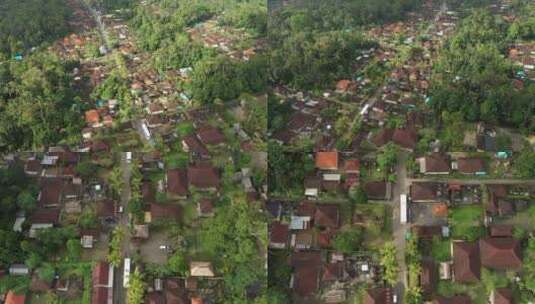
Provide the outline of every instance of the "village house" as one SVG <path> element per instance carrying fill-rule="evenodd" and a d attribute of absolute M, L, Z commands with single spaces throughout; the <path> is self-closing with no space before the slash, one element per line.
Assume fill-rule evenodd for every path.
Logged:
<path fill-rule="evenodd" d="M 269 248 L 280 249 L 285 249 L 287 246 L 289 238 L 289 225 L 284 223 L 281 223 L 277 221 L 271 223 L 270 230 Z"/>
<path fill-rule="evenodd" d="M 202 127 L 197 130 L 196 134 L 199 140 L 205 145 L 219 145 L 225 143 L 226 141 L 224 134 L 218 128 L 207 125 Z"/>
<path fill-rule="evenodd" d="M 179 199 L 186 199 L 189 193 L 188 188 L 188 184 L 187 171 L 184 169 L 171 169 L 166 172 L 165 180 L 167 188 L 167 192 L 171 197 Z"/>
<path fill-rule="evenodd" d="M 110 267 L 109 263 L 101 261 L 94 266 L 92 274 L 92 291 L 91 304 L 113 304 L 113 289 L 114 267 Z"/>
<path fill-rule="evenodd" d="M 321 256 L 319 252 L 309 252 L 301 251 L 292 253 L 290 264 L 293 268 L 292 278 L 290 281 L 290 286 L 298 296 L 305 299 L 313 296 L 319 288 L 320 282 L 320 273 L 322 265 Z"/>
<path fill-rule="evenodd" d="M 315 211 L 314 216 L 314 225 L 319 227 L 326 228 L 336 229 L 340 226 L 340 221 L 339 206 L 334 204 L 318 204 Z"/>
<path fill-rule="evenodd" d="M 367 289 L 364 295 L 363 303 L 366 304 L 393 304 L 393 295 L 394 293 L 392 289 L 387 287 L 375 287 L 377 288 L 373 288 Z"/>
<path fill-rule="evenodd" d="M 330 152 L 317 152 L 315 158 L 315 162 L 316 166 L 319 170 L 330 171 L 334 171 L 338 170 L 338 152 L 334 151 Z"/>
<path fill-rule="evenodd" d="M 492 237 L 488 237 L 479 240 L 479 249 L 481 257 L 481 265 L 487 268 L 498 270 L 520 270 L 522 267 L 522 251 L 520 241 L 510 237 L 502 237 L 496 238 Z"/>
<path fill-rule="evenodd" d="M 511 304 L 515 303 L 512 290 L 508 288 L 499 288 L 492 291 L 489 297 L 489 303 L 492 304 Z"/>
<path fill-rule="evenodd" d="M 189 274 L 194 277 L 214 277 L 215 275 L 212 266 L 211 262 L 192 261 L 189 266 Z"/>
<path fill-rule="evenodd" d="M 197 206 L 197 211 L 200 217 L 213 217 L 214 215 L 214 206 L 212 200 L 207 198 L 203 198 L 198 201 Z"/>
<path fill-rule="evenodd" d="M 392 194 L 392 190 L 391 183 L 383 181 L 371 181 L 364 184 L 364 190 L 366 193 L 369 200 L 378 200 L 383 201 L 390 200 Z"/>
<path fill-rule="evenodd" d="M 210 157 L 210 153 L 208 150 L 200 140 L 194 135 L 186 135 L 182 140 L 182 146 L 184 151 L 202 159 L 209 159 Z"/>
<path fill-rule="evenodd" d="M 432 303 L 435 304 L 471 304 L 472 302 L 470 297 L 466 295 L 454 295 L 456 296 L 448 297 L 436 296 L 433 301 Z"/>
<path fill-rule="evenodd" d="M 148 207 L 148 211 L 145 212 L 145 223 L 152 223 L 156 221 L 162 220 L 166 220 L 181 221 L 183 213 L 181 205 L 175 204 L 167 204 L 151 203 Z"/>
<path fill-rule="evenodd" d="M 453 241 L 452 244 L 453 268 L 453 278 L 455 282 L 466 283 L 475 282 L 480 280 L 481 268 L 480 248 L 476 242 L 458 241 Z"/>
<path fill-rule="evenodd" d="M 218 170 L 210 165 L 203 164 L 203 165 L 188 166 L 187 172 L 188 184 L 200 190 L 213 191 L 217 191 L 220 185 L 220 176 Z"/>
<path fill-rule="evenodd" d="M 433 153 L 417 159 L 420 169 L 420 173 L 432 175 L 446 175 L 450 173 L 450 169 L 449 160 L 447 156 L 439 153 Z"/>
<path fill-rule="evenodd" d="M 486 170 L 485 161 L 482 159 L 472 157 L 474 158 L 460 158 L 452 163 L 452 168 L 459 171 L 460 173 L 465 174 L 486 175 Z"/>
<path fill-rule="evenodd" d="M 412 183 L 410 187 L 410 197 L 412 202 L 417 203 L 431 203 L 446 202 L 448 201 L 447 197 L 448 193 L 447 189 L 447 185 L 439 183 L 429 182 L 419 182 L 417 183 Z"/>
<path fill-rule="evenodd" d="M 33 211 L 29 219 L 29 223 L 31 224 L 29 234 L 29 238 L 33 238 L 37 237 L 39 230 L 45 229 L 53 227 L 59 223 L 60 210 L 55 208 L 51 208 L 47 209 L 38 209 Z"/>
<path fill-rule="evenodd" d="M 5 298 L 5 304 L 25 304 L 26 302 L 26 295 L 24 294 L 16 293 L 12 290 L 9 290 Z"/>

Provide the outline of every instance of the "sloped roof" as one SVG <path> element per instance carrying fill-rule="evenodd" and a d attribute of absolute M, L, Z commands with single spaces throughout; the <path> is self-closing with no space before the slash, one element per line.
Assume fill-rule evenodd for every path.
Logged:
<path fill-rule="evenodd" d="M 472 302 L 469 296 L 465 295 L 457 295 L 455 296 L 446 298 L 446 297 L 437 296 L 433 301 L 433 304 L 471 304 Z"/>
<path fill-rule="evenodd" d="M 217 169 L 211 166 L 202 165 L 204 166 L 189 166 L 187 173 L 188 180 L 190 185 L 203 189 L 210 188 L 218 188 L 220 184 L 220 177 Z"/>
<path fill-rule="evenodd" d="M 437 193 L 439 187 L 439 183 L 427 182 L 417 182 L 411 184 L 410 190 L 411 196 L 412 201 L 433 201 L 438 198 Z"/>
<path fill-rule="evenodd" d="M 318 204 L 314 215 L 314 219 L 315 225 L 332 228 L 338 228 L 340 220 L 339 211 L 338 205 L 330 204 Z"/>
<path fill-rule="evenodd" d="M 483 159 L 477 158 L 461 158 L 457 160 L 459 172 L 464 173 L 473 174 L 479 172 L 485 172 L 485 163 Z"/>
<path fill-rule="evenodd" d="M 33 212 L 29 218 L 29 222 L 33 224 L 49 224 L 47 223 L 57 224 L 59 221 L 60 210 L 55 208 L 53 209 L 39 209 Z"/>
<path fill-rule="evenodd" d="M 161 292 L 155 291 L 151 291 L 153 292 L 147 292 L 146 296 L 145 297 L 145 304 L 166 304 L 165 298 L 163 294 Z"/>
<path fill-rule="evenodd" d="M 431 260 L 424 260 L 422 263 L 422 271 L 420 277 L 420 282 L 423 292 L 428 295 L 433 293 L 438 283 L 438 279 L 439 277 L 437 264 Z"/>
<path fill-rule="evenodd" d="M 182 196 L 186 196 L 188 193 L 188 182 L 187 173 L 185 169 L 172 169 L 167 171 L 166 176 L 167 174 L 167 188 L 170 193 Z"/>
<path fill-rule="evenodd" d="M 93 286 L 107 286 L 109 282 L 109 265 L 107 262 L 103 261 L 98 261 L 100 262 L 97 262 L 93 270 L 92 274 L 92 278 Z"/>
<path fill-rule="evenodd" d="M 425 168 L 424 173 L 429 173 L 450 172 L 450 165 L 448 157 L 446 155 L 438 153 L 433 153 L 424 157 L 425 164 Z"/>
<path fill-rule="evenodd" d="M 493 291 L 494 300 L 493 304 L 512 304 L 513 302 L 513 294 L 511 289 L 507 288 L 499 288 Z"/>
<path fill-rule="evenodd" d="M 480 252 L 478 244 L 474 242 L 458 241 L 453 242 L 453 253 L 454 275 L 455 281 L 460 282 L 474 282 L 480 279 L 481 264 L 480 257 Z"/>
<path fill-rule="evenodd" d="M 375 288 L 367 289 L 365 294 L 364 297 L 363 303 L 366 304 L 392 304 L 392 289 L 390 288 L 378 287 L 379 288 Z"/>
<path fill-rule="evenodd" d="M 26 296 L 23 294 L 17 294 L 11 290 L 7 293 L 7 295 L 5 300 L 5 304 L 25 304 L 25 302 Z"/>
<path fill-rule="evenodd" d="M 481 254 L 481 264 L 486 267 L 499 270 L 509 270 L 520 269 L 522 266 L 522 255 L 520 241 L 517 240 L 511 237 L 497 238 L 488 237 L 479 240 L 479 247 Z"/>
<path fill-rule="evenodd" d="M 332 152 L 317 152 L 315 158 L 315 163 L 317 168 L 321 170 L 337 170 L 338 168 L 338 152 L 334 151 L 330 151 Z"/>
<path fill-rule="evenodd" d="M 416 145 L 418 141 L 418 136 L 417 132 L 413 129 L 412 128 L 410 128 L 405 129 L 396 129 L 393 134 L 392 139 L 393 142 L 404 148 L 412 150 L 416 148 Z"/>
<path fill-rule="evenodd" d="M 182 208 L 180 205 L 176 204 L 167 204 L 151 203 L 150 206 L 151 218 L 154 220 L 163 219 L 168 218 L 166 219 L 171 219 L 180 220 L 182 215 Z"/>
<path fill-rule="evenodd" d="M 275 243 L 282 243 L 287 244 L 289 235 L 289 225 L 276 221 L 271 224 L 270 235 L 270 242 Z"/>
<path fill-rule="evenodd" d="M 344 264 L 341 262 L 337 262 L 335 263 L 328 263 L 324 264 L 323 269 L 322 281 L 334 281 L 339 280 L 342 278 L 344 269 Z"/>
<path fill-rule="evenodd" d="M 199 139 L 203 144 L 210 145 L 215 145 L 223 143 L 226 141 L 225 138 L 224 134 L 218 128 L 210 126 L 204 126 L 197 130 L 197 135 Z"/>
<path fill-rule="evenodd" d="M 388 190 L 387 182 L 383 181 L 372 181 L 365 183 L 364 188 L 364 189 L 369 199 L 386 199 L 387 197 L 387 188 Z"/>
<path fill-rule="evenodd" d="M 319 269 L 316 267 L 312 268 L 300 266 L 294 270 L 294 284 L 293 289 L 295 293 L 302 297 L 307 297 L 311 296 L 318 290 L 319 286 Z"/>
<path fill-rule="evenodd" d="M 392 140 L 392 137 L 394 133 L 394 129 L 384 128 L 379 131 L 379 132 L 375 134 L 371 141 L 377 146 L 382 146 Z"/>

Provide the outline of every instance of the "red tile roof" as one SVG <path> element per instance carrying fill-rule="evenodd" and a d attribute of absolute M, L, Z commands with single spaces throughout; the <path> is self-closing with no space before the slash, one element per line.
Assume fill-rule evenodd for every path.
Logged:
<path fill-rule="evenodd" d="M 150 203 L 150 208 L 151 216 L 152 220 L 165 219 L 169 219 L 180 220 L 182 216 L 182 208 L 180 205 L 176 204 L 170 204 L 172 203 L 166 204 L 152 203 L 151 205 Z"/>
<path fill-rule="evenodd" d="M 417 183 L 412 183 L 410 188 L 411 198 L 412 201 L 435 201 L 438 197 L 437 193 L 439 186 L 437 183 L 429 182 L 419 182 Z"/>
<path fill-rule="evenodd" d="M 457 160 L 458 164 L 458 169 L 460 173 L 474 174 L 478 172 L 485 172 L 485 163 L 483 159 L 477 158 L 461 158 Z"/>
<path fill-rule="evenodd" d="M 108 303 L 108 288 L 104 287 L 94 287 L 92 290 L 91 303 L 94 304 L 103 304 Z"/>
<path fill-rule="evenodd" d="M 457 241 L 459 242 L 453 242 L 453 251 L 454 277 L 455 281 L 465 283 L 478 281 L 480 278 L 481 265 L 480 256 L 480 252 L 479 247 L 477 243 L 473 242 Z"/>
<path fill-rule="evenodd" d="M 392 289 L 390 288 L 384 288 L 380 287 L 382 288 L 375 288 L 367 289 L 365 294 L 364 297 L 363 304 L 392 304 Z"/>
<path fill-rule="evenodd" d="M 430 155 L 428 155 L 424 157 L 425 165 L 425 173 L 433 173 L 450 172 L 450 165 L 449 160 L 447 156 L 439 153 L 433 153 Z"/>
<path fill-rule="evenodd" d="M 340 218 L 338 205 L 330 204 L 317 204 L 314 216 L 314 224 L 318 226 L 332 228 L 339 228 Z"/>
<path fill-rule="evenodd" d="M 186 145 L 189 152 L 194 153 L 201 157 L 206 158 L 207 158 L 211 155 L 207 149 L 199 139 L 193 135 L 188 135 L 183 138 L 183 143 Z"/>
<path fill-rule="evenodd" d="M 166 304 L 165 298 L 163 294 L 161 292 L 153 291 L 152 292 L 148 292 L 145 297 L 145 304 Z"/>
<path fill-rule="evenodd" d="M 317 152 L 315 158 L 316 167 L 321 170 L 337 170 L 338 168 L 338 152 L 334 151 L 335 152 Z"/>
<path fill-rule="evenodd" d="M 47 224 L 51 223 L 56 225 L 59 221 L 60 210 L 58 209 L 38 209 L 32 213 L 30 217 L 29 222 L 33 224 Z"/>
<path fill-rule="evenodd" d="M 283 244 L 287 244 L 289 236 L 289 228 L 288 224 L 281 223 L 277 221 L 276 221 L 271 224 L 270 235 L 270 242 L 272 243 Z"/>
<path fill-rule="evenodd" d="M 490 236 L 493 237 L 511 237 L 513 234 L 513 226 L 511 225 L 492 225 L 488 228 L 490 228 Z"/>
<path fill-rule="evenodd" d="M 412 150 L 416 148 L 416 145 L 418 141 L 418 136 L 417 132 L 413 129 L 396 129 L 393 134 L 392 139 L 393 142 L 404 148 Z"/>
<path fill-rule="evenodd" d="M 360 161 L 357 159 L 349 159 L 344 162 L 344 171 L 347 173 L 356 173 L 360 172 Z"/>
<path fill-rule="evenodd" d="M 387 188 L 388 190 L 387 182 L 381 181 L 373 181 L 365 183 L 364 188 L 368 198 L 371 199 L 378 199 L 378 200 L 387 198 Z"/>
<path fill-rule="evenodd" d="M 109 266 L 108 262 L 100 261 L 95 266 L 92 273 L 92 278 L 93 286 L 107 286 L 109 283 Z"/>
<path fill-rule="evenodd" d="M 170 193 L 175 195 L 184 196 L 188 195 L 188 184 L 187 171 L 184 169 L 172 169 L 167 171 L 167 188 Z"/>
<path fill-rule="evenodd" d="M 85 120 L 86 122 L 91 124 L 95 124 L 100 122 L 99 114 L 98 111 L 93 109 L 85 112 Z"/>
<path fill-rule="evenodd" d="M 449 297 L 449 298 L 438 296 L 433 300 L 433 304 L 471 304 L 472 302 L 469 296 L 463 295 L 456 295 L 458 296 Z"/>
<path fill-rule="evenodd" d="M 319 269 L 317 268 L 301 267 L 297 267 L 294 271 L 294 284 L 293 289 L 299 296 L 303 297 L 307 297 L 311 296 L 315 294 L 319 287 Z"/>
<path fill-rule="evenodd" d="M 481 253 L 481 263 L 484 267 L 500 270 L 514 270 L 522 268 L 522 255 L 520 241 L 510 237 L 500 238 L 494 238 L 488 237 L 479 240 L 479 249 Z"/>
<path fill-rule="evenodd" d="M 422 269 L 420 277 L 420 282 L 422 290 L 425 294 L 429 295 L 433 293 L 438 283 L 439 274 L 437 265 L 434 261 L 430 260 L 424 260 L 422 263 Z"/>
<path fill-rule="evenodd" d="M 378 133 L 376 133 L 372 139 L 372 142 L 377 146 L 382 146 L 391 141 L 394 133 L 394 129 L 383 128 L 385 129 L 381 129 Z"/>
<path fill-rule="evenodd" d="M 20 295 L 21 294 L 16 294 L 12 291 L 10 290 L 7 294 L 5 301 L 5 304 L 25 304 L 25 301 L 26 297 L 24 294 Z"/>
<path fill-rule="evenodd" d="M 495 292 L 493 293 L 494 297 L 494 304 L 510 304 L 514 303 L 512 290 L 507 288 L 499 288 L 493 291 Z"/>
<path fill-rule="evenodd" d="M 219 173 L 217 169 L 213 167 L 204 165 L 202 166 L 190 166 L 188 169 L 187 174 L 189 185 L 194 186 L 201 189 L 214 188 L 218 188 L 220 185 L 220 178 Z"/>
<path fill-rule="evenodd" d="M 341 262 L 337 262 L 335 263 L 328 263 L 323 266 L 323 270 L 322 281 L 334 281 L 339 280 L 342 278 L 344 269 L 344 264 Z"/>
<path fill-rule="evenodd" d="M 223 143 L 226 141 L 225 138 L 224 134 L 218 128 L 210 126 L 205 126 L 197 130 L 197 135 L 199 139 L 203 144 L 210 145 L 215 145 Z"/>

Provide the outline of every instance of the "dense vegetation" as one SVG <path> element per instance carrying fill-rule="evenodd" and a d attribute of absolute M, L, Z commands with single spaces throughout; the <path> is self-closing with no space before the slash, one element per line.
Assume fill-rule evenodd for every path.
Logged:
<path fill-rule="evenodd" d="M 421 1 L 417 0 L 395 1 L 373 1 L 365 0 L 357 1 L 341 0 L 335 5 L 322 1 L 312 1 L 306 4 L 286 7 L 273 14 L 270 20 L 269 37 L 270 44 L 271 74 L 272 80 L 277 84 L 286 84 L 299 89 L 310 89 L 331 86 L 335 80 L 352 77 L 352 67 L 351 62 L 357 57 L 361 50 L 374 46 L 374 42 L 365 39 L 359 34 L 358 27 L 375 23 L 380 23 L 401 18 L 405 13 L 419 5 Z"/>
<path fill-rule="evenodd" d="M 431 91 L 432 99 L 431 105 L 437 115 L 441 115 L 443 111 L 454 112 L 460 112 L 467 121 L 483 121 L 491 123 L 501 123 L 528 130 L 535 130 L 535 108 L 532 101 L 532 97 L 535 93 L 535 86 L 528 84 L 519 90 L 514 88 L 512 78 L 514 69 L 512 63 L 504 56 L 509 42 L 507 36 L 509 27 L 504 21 L 486 11 L 477 11 L 463 21 L 454 36 L 449 39 L 435 65 Z"/>
<path fill-rule="evenodd" d="M 226 303 L 261 303 L 259 299 L 252 301 L 247 295 L 247 290 L 259 286 L 258 290 L 263 291 L 265 279 L 264 257 L 258 254 L 258 247 L 265 246 L 267 233 L 264 220 L 255 207 L 247 203 L 243 195 L 237 195 L 231 199 L 230 204 L 224 208 L 219 209 L 215 217 L 204 223 L 201 235 L 201 239 L 205 247 L 217 262 L 218 268 L 222 275 L 225 286 L 224 298 Z"/>
<path fill-rule="evenodd" d="M 0 60 L 2 55 L 10 56 L 16 53 L 25 51 L 30 48 L 39 46 L 42 42 L 51 41 L 65 34 L 69 28 L 67 22 L 71 13 L 69 9 L 62 0 L 4 0 L 0 5 Z"/>
<path fill-rule="evenodd" d="M 79 100 L 71 89 L 71 77 L 69 73 L 75 65 L 69 62 L 65 63 L 55 56 L 48 53 L 38 52 L 20 62 L 16 61 L 0 65 L 0 137 L 1 145 L 4 150 L 27 149 L 38 149 L 45 145 L 54 144 L 63 139 L 67 139 L 71 142 L 76 141 L 79 137 L 82 122 L 80 118 L 81 114 Z"/>

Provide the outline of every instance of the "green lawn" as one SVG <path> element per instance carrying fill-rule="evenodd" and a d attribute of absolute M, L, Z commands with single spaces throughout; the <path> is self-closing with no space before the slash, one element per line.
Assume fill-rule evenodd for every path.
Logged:
<path fill-rule="evenodd" d="M 449 214 L 449 221 L 452 232 L 452 238 L 457 239 L 475 240 L 480 237 L 483 231 L 482 223 L 483 217 L 483 207 L 480 205 L 470 205 L 464 206 L 457 207 L 450 209 Z"/>
<path fill-rule="evenodd" d="M 431 255 L 433 259 L 439 262 L 445 262 L 451 260 L 451 243 L 449 239 L 444 239 L 444 240 L 437 238 L 436 238 L 432 240 Z"/>

